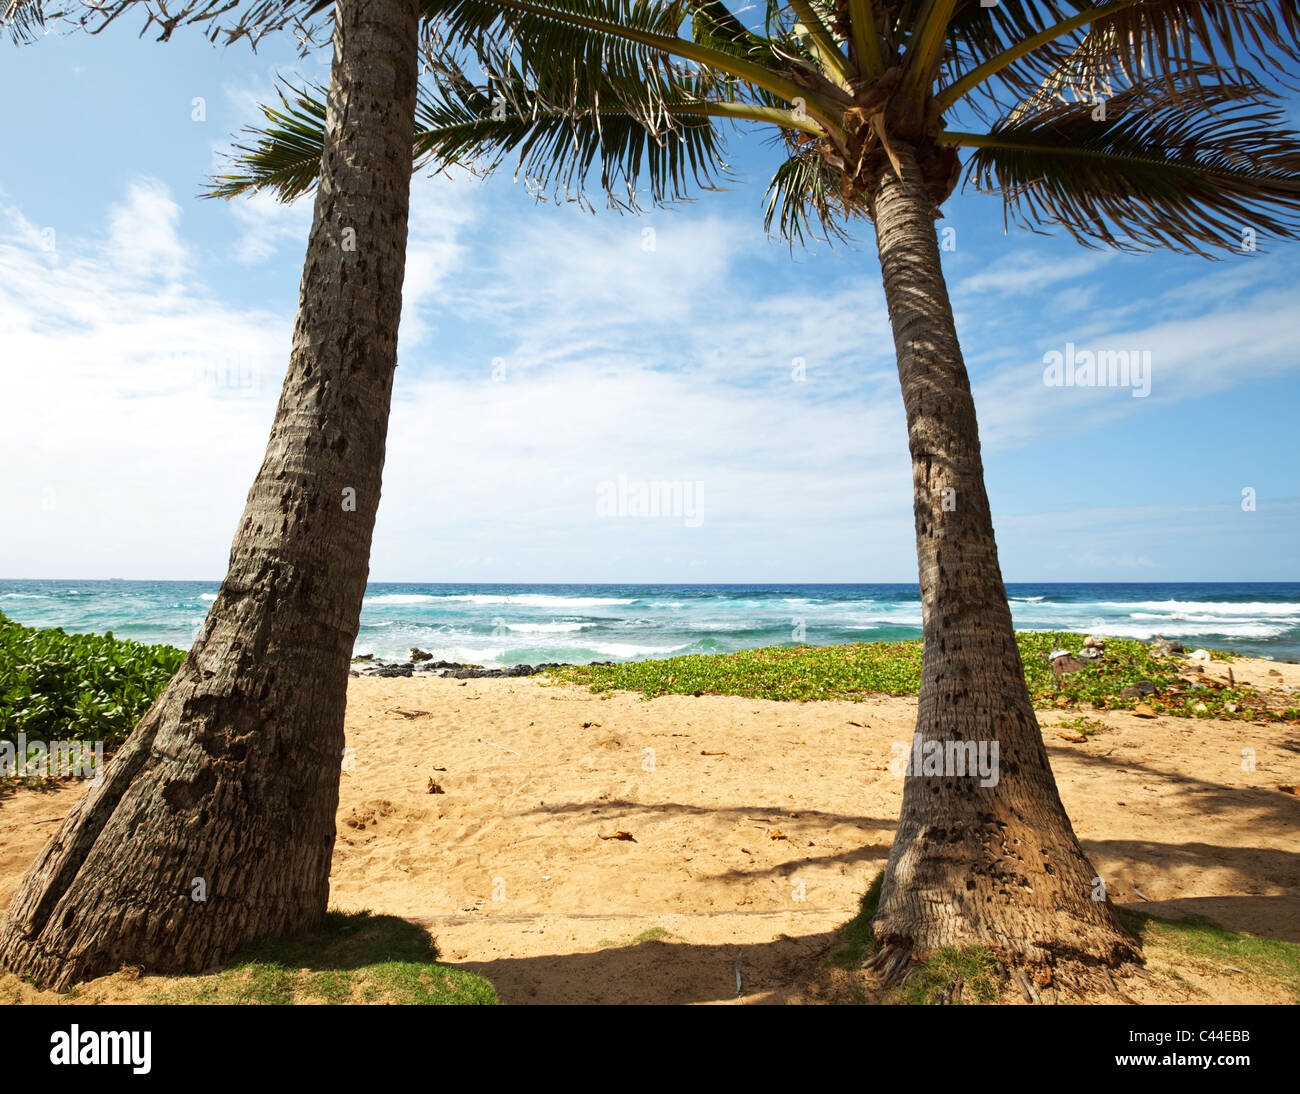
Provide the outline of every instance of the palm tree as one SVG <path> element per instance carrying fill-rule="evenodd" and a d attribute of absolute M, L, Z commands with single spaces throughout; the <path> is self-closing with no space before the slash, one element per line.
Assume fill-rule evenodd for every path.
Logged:
<path fill-rule="evenodd" d="M 128 963 L 164 971 L 197 971 L 222 961 L 248 939 L 316 927 L 325 915 L 335 828 L 349 663 L 359 620 L 382 472 L 404 273 L 418 53 L 417 0 L 338 0 L 334 30 L 334 59 L 318 159 L 319 181 L 288 371 L 264 459 L 236 531 L 226 577 L 201 634 L 176 675 L 108 766 L 103 783 L 87 792 L 28 870 L 0 927 L 0 963 L 55 990 Z M 12 24 L 22 35 L 41 25 L 41 11 L 29 8 Z M 116 16 L 101 5 L 91 16 Z"/>
<path fill-rule="evenodd" d="M 1284 128 L 1275 91 L 1300 58 L 1298 5 L 1257 0 L 993 0 L 768 0 L 761 30 L 745 23 L 718 0 L 421 0 L 424 66 L 412 167 L 467 165 L 485 173 L 515 156 L 526 175 L 559 188 L 598 186 L 613 206 L 635 209 L 639 191 L 658 204 L 675 200 L 719 174 L 724 125 L 769 127 L 785 150 L 768 189 L 766 219 L 793 242 L 807 234 L 841 235 L 858 216 L 873 221 L 909 431 L 924 641 L 917 742 L 999 742 L 1000 778 L 994 786 L 950 774 L 910 773 L 873 926 L 882 945 L 873 965 L 886 980 L 935 947 L 980 943 L 1014 966 L 1054 965 L 1064 981 L 1141 956 L 1096 882 L 1060 800 L 1029 696 L 999 567 L 971 393 L 944 280 L 934 222 L 963 173 L 982 188 L 1001 190 L 1008 216 L 1028 227 L 1060 225 L 1085 244 L 1211 255 L 1238 242 L 1243 225 L 1265 237 L 1295 233 L 1300 205 L 1300 136 Z M 289 87 L 212 192 L 225 196 L 266 188 L 287 199 L 309 191 L 316 180 L 326 108 L 316 89 Z"/>

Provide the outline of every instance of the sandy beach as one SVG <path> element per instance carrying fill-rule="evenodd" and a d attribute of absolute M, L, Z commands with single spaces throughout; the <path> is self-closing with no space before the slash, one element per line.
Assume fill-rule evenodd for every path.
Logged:
<path fill-rule="evenodd" d="M 913 699 L 794 703 L 717 696 L 644 698 L 522 679 L 361 678 L 350 684 L 345 768 L 331 886 L 333 907 L 404 916 L 429 928 L 446 960 L 489 977 L 506 1003 L 645 1003 L 786 1002 L 806 999 L 803 980 L 886 860 L 903 783 L 889 768 L 894 745 L 911 739 Z M 1077 711 L 1042 711 L 1040 721 L 1065 804 L 1081 840 L 1116 902 L 1163 916 L 1201 915 L 1232 929 L 1300 943 L 1300 728 L 1290 725 L 1090 713 L 1107 727 L 1084 740 L 1057 724 Z M 0 805 L 0 908 L 7 904 L 21 874 L 82 788 L 70 783 L 52 792 L 17 791 Z M 1268 686 L 1300 686 L 1300 666 L 1235 661 L 1237 677 Z M 1221 1001 L 1269 1000 L 1226 974 L 1213 990 Z M 143 982 L 108 977 L 96 982 L 104 999 L 130 999 Z M 58 999 L 23 987 L 30 1001 Z M 1243 767 L 1243 750 L 1253 750 L 1254 771 Z"/>

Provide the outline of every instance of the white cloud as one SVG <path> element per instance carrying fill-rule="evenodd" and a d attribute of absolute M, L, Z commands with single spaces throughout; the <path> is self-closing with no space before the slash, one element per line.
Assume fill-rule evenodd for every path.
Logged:
<path fill-rule="evenodd" d="M 458 271 L 465 257 L 466 246 L 461 239 L 475 224 L 479 215 L 481 189 L 477 182 L 467 177 L 450 178 L 440 176 L 433 178 L 414 178 L 411 190 L 406 263 L 402 294 L 403 306 L 398 345 L 405 352 L 424 343 L 432 331 L 431 320 L 448 306 L 444 298 L 453 274 Z"/>
<path fill-rule="evenodd" d="M 269 191 L 234 199 L 229 204 L 230 213 L 242 231 L 232 247 L 232 257 L 241 265 L 254 265 L 265 261 L 275 255 L 282 244 L 291 243 L 295 254 L 304 254 L 312 220 L 314 195 L 306 195 L 289 204 L 278 201 Z"/>
<path fill-rule="evenodd" d="M 6 422 L 0 452 L 13 477 L 5 514 L 23 534 L 0 536 L 0 572 L 121 575 L 207 576 L 225 553 L 244 494 L 258 465 L 288 349 L 289 325 L 284 316 L 227 307 L 200 284 L 178 279 L 190 260 L 190 249 L 179 239 L 180 212 L 162 184 L 147 179 L 130 185 L 126 201 L 108 212 L 109 243 L 60 237 L 57 265 L 31 244 L 24 221 L 11 210 L 0 228 L 0 319 L 5 327 Z"/>
<path fill-rule="evenodd" d="M 977 273 L 960 278 L 954 287 L 953 295 L 996 294 L 1000 296 L 1035 293 L 1050 285 L 1079 278 L 1094 273 L 1115 257 L 1115 252 L 1101 251 L 1083 251 L 1063 259 L 1059 254 L 1045 255 L 1038 251 L 1022 250 L 1006 256 Z"/>
<path fill-rule="evenodd" d="M 528 209 L 510 192 L 446 180 L 418 180 L 413 193 L 401 350 L 372 573 L 376 579 L 616 580 L 913 579 L 911 479 L 890 335 L 878 280 L 868 275 L 829 279 L 811 291 L 754 272 L 775 253 L 739 221 L 683 213 L 646 221 Z M 197 274 L 179 209 L 161 184 L 142 179 L 107 216 L 109 243 L 60 238 L 56 255 L 43 250 L 41 230 L 12 209 L 0 231 L 0 323 L 6 331 L 6 426 L 0 451 L 14 483 L 5 516 L 24 532 L 0 537 L 0 574 L 214 578 L 223 571 L 231 534 L 262 453 L 288 351 L 292 315 L 232 306 Z M 1175 300 L 1140 323 L 1141 309 L 1099 313 L 1081 296 L 1073 310 L 1029 317 L 1015 342 L 980 337 L 1003 319 L 971 306 L 962 321 L 967 344 L 994 343 L 975 382 L 986 447 L 1017 447 L 1064 428 L 1080 429 L 1266 371 L 1294 367 L 1282 287 L 1252 282 L 1210 309 L 1187 315 Z M 1161 367 L 1149 401 L 1122 392 L 1043 388 L 1041 353 L 1066 338 L 1159 348 Z M 702 525 L 598 516 L 597 484 L 620 476 L 704 483 Z M 1053 556 L 1100 568 L 1147 570 L 1152 551 L 1135 546 L 1118 516 L 1113 534 L 1060 540 Z M 243 222 L 275 225 L 271 237 L 289 239 L 280 211 L 255 206 Z M 121 262 L 122 238 L 154 256 L 148 266 Z M 502 382 L 490 378 L 494 355 L 508 362 Z M 1015 519 L 998 523 L 1022 538 L 1034 534 Z M 656 227 L 654 251 L 641 248 L 645 226 Z M 802 383 L 790 371 L 800 357 L 806 364 Z M 1022 260 L 997 276 L 1027 272 Z"/>
<path fill-rule="evenodd" d="M 984 352 L 987 365 L 973 381 L 983 434 L 988 445 L 1004 449 L 1021 447 L 1049 434 L 1080 433 L 1110 422 L 1147 416 L 1155 407 L 1197 398 L 1246 383 L 1300 370 L 1300 357 L 1295 348 L 1294 292 L 1286 283 L 1286 270 L 1261 261 L 1248 269 L 1217 267 L 1215 274 L 1199 280 L 1199 307 L 1192 308 L 1192 297 L 1181 287 L 1095 306 L 1082 299 L 1076 309 L 1052 309 L 1021 325 L 1012 345 L 1003 349 L 1001 337 L 988 336 L 1001 320 L 983 320 L 976 309 L 965 313 L 964 343 L 998 343 L 998 350 Z M 1119 350 L 1150 354 L 1150 394 L 1135 399 L 1133 387 L 1048 387 L 1044 382 L 1044 353 L 1064 350 L 1070 341 L 1080 350 Z"/>
<path fill-rule="evenodd" d="M 191 251 L 178 234 L 181 210 L 171 197 L 165 185 L 157 180 L 145 178 L 129 183 L 125 202 L 113 207 L 109 217 L 107 246 L 111 257 L 118 267 L 140 276 L 159 276 L 172 281 L 182 275 L 191 264 Z"/>

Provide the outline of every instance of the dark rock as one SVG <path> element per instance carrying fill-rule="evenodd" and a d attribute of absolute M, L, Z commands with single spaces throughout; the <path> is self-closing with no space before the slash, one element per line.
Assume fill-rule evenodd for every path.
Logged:
<path fill-rule="evenodd" d="M 1149 696 L 1159 696 L 1158 688 L 1149 680 L 1140 680 L 1133 685 L 1122 689 L 1120 693 L 1120 698 L 1133 698 L 1140 699 Z"/>
<path fill-rule="evenodd" d="M 1068 654 L 1056 658 L 1051 661 L 1051 670 L 1058 679 L 1064 675 L 1073 673 L 1089 667 L 1088 662 L 1074 657 Z"/>
<path fill-rule="evenodd" d="M 432 661 L 433 655 L 416 647 L 411 647 L 409 651 L 411 661 L 416 663 Z"/>
<path fill-rule="evenodd" d="M 535 665 L 524 664 L 502 668 L 486 668 L 482 666 L 445 661 L 433 661 L 430 655 L 412 647 L 413 661 L 401 663 L 377 662 L 364 666 L 359 674 L 389 677 L 398 676 L 411 676 L 413 672 L 430 673 L 446 678 L 466 679 L 526 677 L 567 666 L 563 663 L 552 662 Z M 614 662 L 591 662 L 591 664 L 606 666 Z M 373 656 L 366 659 L 374 662 Z M 417 658 L 417 653 L 425 656 Z"/>
<path fill-rule="evenodd" d="M 376 657 L 372 654 L 354 656 L 351 660 L 352 664 L 374 662 Z"/>

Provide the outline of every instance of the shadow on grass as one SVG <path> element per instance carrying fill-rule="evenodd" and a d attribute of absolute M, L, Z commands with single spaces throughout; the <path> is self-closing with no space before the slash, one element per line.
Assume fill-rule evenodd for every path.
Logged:
<path fill-rule="evenodd" d="M 1200 965 L 1214 972 L 1233 972 L 1253 983 L 1268 983 L 1289 992 L 1294 1002 L 1300 1002 L 1300 945 L 1279 939 L 1234 932 L 1205 917 L 1165 918 L 1157 917 L 1130 907 L 1121 907 L 1116 910 L 1124 924 L 1139 940 L 1149 960 L 1173 958 L 1180 964 Z"/>
<path fill-rule="evenodd" d="M 436 943 L 422 927 L 396 916 L 376 915 L 364 912 L 329 912 L 322 930 L 313 934 L 257 941 L 244 949 L 230 966 L 212 974 L 172 979 L 141 1002 L 181 1004 L 353 1004 L 360 1003 L 433 1005 L 442 1004 L 493 1004 L 499 1001 L 491 983 L 469 971 L 438 964 Z"/>
<path fill-rule="evenodd" d="M 794 938 L 785 934 L 763 943 L 689 943 L 656 927 L 620 944 L 609 941 L 593 952 L 469 961 L 463 966 L 493 980 L 506 1003 L 619 1005 L 743 1002 L 873 1004 L 986 1003 L 1019 998 L 989 952 L 981 947 L 947 948 L 936 952 L 903 983 L 882 993 L 868 988 L 860 970 L 878 947 L 869 922 L 877 910 L 883 874 L 879 874 L 861 900 L 858 912 L 839 928 Z M 1173 979 L 1193 968 L 1259 987 L 1262 998 L 1274 998 L 1278 988 L 1300 1000 L 1300 944 L 1237 933 L 1203 918 L 1165 919 L 1127 908 L 1118 908 L 1124 923 L 1140 940 L 1149 959 Z"/>

